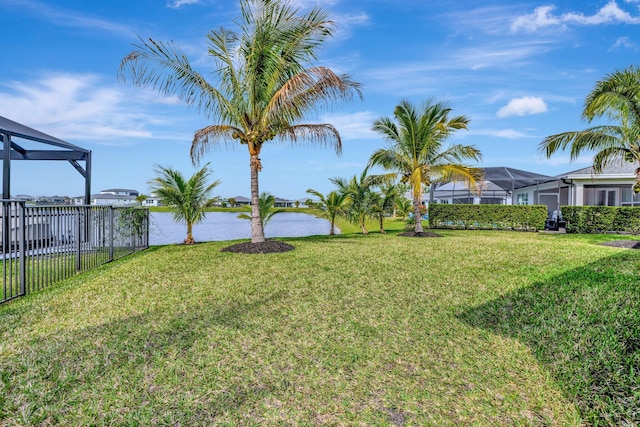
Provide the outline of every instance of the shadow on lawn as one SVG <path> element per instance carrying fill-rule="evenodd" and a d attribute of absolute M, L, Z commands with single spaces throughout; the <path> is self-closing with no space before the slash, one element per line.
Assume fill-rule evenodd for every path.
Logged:
<path fill-rule="evenodd" d="M 495 333 L 514 338 L 527 345 L 542 364 L 548 368 L 569 398 L 573 399 L 586 422 L 592 425 L 636 425 L 640 420 L 640 261 L 639 252 L 626 250 L 615 255 L 534 284 L 464 312 L 460 318 L 473 326 L 487 329 Z"/>
<path fill-rule="evenodd" d="M 10 424 L 23 425 L 51 424 L 206 425 L 215 423 L 220 415 L 246 405 L 251 406 L 278 388 L 278 384 L 265 384 L 232 369 L 245 363 L 226 356 L 243 352 L 236 348 L 250 329 L 246 324 L 249 314 L 284 298 L 280 292 L 269 297 L 245 303 L 232 301 L 199 306 L 191 305 L 182 312 L 155 311 L 77 330 L 65 331 L 23 344 L 19 352 L 0 358 L 0 419 Z"/>

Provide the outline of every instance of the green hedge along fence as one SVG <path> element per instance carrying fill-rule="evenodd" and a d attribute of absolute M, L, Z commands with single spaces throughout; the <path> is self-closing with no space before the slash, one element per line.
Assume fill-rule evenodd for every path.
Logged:
<path fill-rule="evenodd" d="M 588 206 L 563 206 L 562 211 L 563 217 L 567 223 L 566 230 L 569 233 L 591 234 L 596 233 L 621 233 L 640 234 L 640 207 Z"/>
<path fill-rule="evenodd" d="M 530 206 L 524 205 L 479 205 L 457 204 L 452 205 L 444 204 L 430 204 L 429 209 L 429 228 L 475 229 L 488 229 L 511 230 L 534 231 L 543 229 L 548 216 L 547 207 L 543 205 Z"/>

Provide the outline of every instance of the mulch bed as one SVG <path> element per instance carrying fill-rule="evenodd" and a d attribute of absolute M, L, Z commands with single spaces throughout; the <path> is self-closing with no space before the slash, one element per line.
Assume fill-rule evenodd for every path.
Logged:
<path fill-rule="evenodd" d="M 442 237 L 444 236 L 435 233 L 429 232 L 419 232 L 417 233 L 413 231 L 408 231 L 410 232 L 404 232 L 399 234 L 399 236 L 406 237 Z"/>
<path fill-rule="evenodd" d="M 221 249 L 222 252 L 227 252 L 249 254 L 281 253 L 293 250 L 295 247 L 287 243 L 273 240 L 267 240 L 266 242 L 260 243 L 245 242 L 237 244 Z"/>
<path fill-rule="evenodd" d="M 603 243 L 602 244 L 602 245 L 607 246 L 609 246 L 621 248 L 636 249 L 640 249 L 640 241 L 634 240 L 614 240 L 616 241 L 611 241 Z"/>

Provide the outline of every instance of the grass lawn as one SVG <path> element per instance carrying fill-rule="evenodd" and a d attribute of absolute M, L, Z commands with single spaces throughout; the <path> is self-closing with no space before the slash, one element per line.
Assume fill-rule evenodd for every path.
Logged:
<path fill-rule="evenodd" d="M 297 248 L 292 252 L 264 255 L 246 255 L 220 252 L 229 242 L 204 243 L 189 247 L 178 245 L 153 248 L 69 279 L 61 284 L 0 307 L 0 425 L 420 425 L 621 425 L 640 421 L 640 251 L 596 245 L 613 236 L 577 236 L 511 232 L 441 231 L 442 238 L 401 238 L 394 233 L 285 239 Z"/>

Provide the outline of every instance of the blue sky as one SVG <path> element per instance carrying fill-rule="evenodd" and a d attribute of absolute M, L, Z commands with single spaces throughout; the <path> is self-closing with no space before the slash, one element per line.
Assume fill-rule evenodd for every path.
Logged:
<path fill-rule="evenodd" d="M 617 69 L 640 64 L 640 0 L 516 1 L 325 0 L 321 3 L 337 24 L 337 33 L 320 52 L 319 63 L 350 74 L 363 85 L 364 98 L 319 112 L 315 121 L 334 124 L 343 137 L 343 154 L 339 157 L 331 150 L 305 145 L 269 144 L 262 151 L 261 189 L 286 198 L 306 198 L 307 187 L 327 193 L 332 187 L 329 177 L 349 177 L 363 170 L 372 152 L 386 143 L 369 129 L 375 118 L 391 115 L 396 104 L 404 98 L 419 104 L 429 98 L 450 103 L 454 113 L 470 117 L 469 131 L 460 131 L 451 141 L 475 145 L 483 152 L 483 166 L 507 166 L 552 175 L 590 165 L 590 155 L 570 164 L 566 152 L 547 159 L 537 154 L 537 146 L 544 136 L 585 127 L 580 117 L 584 98 L 598 80 Z M 2 23 L 0 82 L 0 115 L 93 151 L 93 193 L 109 188 L 132 188 L 147 194 L 155 165 L 171 166 L 190 176 L 195 170 L 188 155 L 193 132 L 208 124 L 206 118 L 171 98 L 118 81 L 116 75 L 120 63 L 140 37 L 176 42 L 200 72 L 209 73 L 215 67 L 206 54 L 206 33 L 221 26 L 232 28 L 240 10 L 236 0 L 112 0 L 105 2 L 70 0 L 0 0 Z M 79 174 L 66 162 L 12 162 L 12 194 L 81 196 L 84 183 Z M 215 178 L 222 181 L 216 192 L 223 197 L 249 196 L 249 161 L 245 147 L 214 150 L 203 159 L 211 165 Z M 303 9 L 318 3 L 310 0 L 295 1 Z"/>

